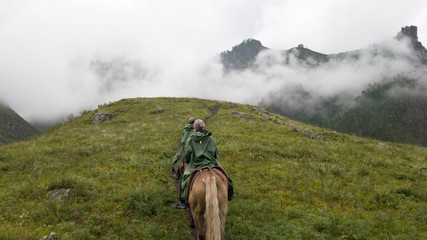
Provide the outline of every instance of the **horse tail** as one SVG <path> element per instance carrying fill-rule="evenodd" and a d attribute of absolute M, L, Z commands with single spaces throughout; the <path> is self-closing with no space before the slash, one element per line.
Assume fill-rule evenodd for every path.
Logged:
<path fill-rule="evenodd" d="M 221 240 L 223 231 L 220 218 L 220 213 L 216 181 L 216 177 L 212 176 L 205 179 L 206 183 L 206 206 L 205 217 L 206 235 L 206 239 Z"/>

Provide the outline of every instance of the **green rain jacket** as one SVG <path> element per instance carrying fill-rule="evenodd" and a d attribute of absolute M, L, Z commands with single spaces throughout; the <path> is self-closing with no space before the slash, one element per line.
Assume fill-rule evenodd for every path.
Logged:
<path fill-rule="evenodd" d="M 187 124 L 184 128 L 182 134 L 180 143 L 181 143 L 180 147 L 173 160 L 173 171 L 176 172 L 178 171 L 179 165 L 179 161 L 180 157 L 183 152 L 185 145 L 186 142 L 188 138 L 194 130 L 194 128 L 193 124 Z"/>
<path fill-rule="evenodd" d="M 219 154 L 216 143 L 211 136 L 212 133 L 203 129 L 200 131 L 192 133 L 185 144 L 183 155 L 183 159 L 188 165 L 182 177 L 181 188 L 181 195 L 182 199 L 186 199 L 186 187 L 188 183 L 191 173 L 195 170 L 201 167 L 206 166 L 218 166 L 222 167 L 220 163 L 216 160 L 219 156 Z"/>

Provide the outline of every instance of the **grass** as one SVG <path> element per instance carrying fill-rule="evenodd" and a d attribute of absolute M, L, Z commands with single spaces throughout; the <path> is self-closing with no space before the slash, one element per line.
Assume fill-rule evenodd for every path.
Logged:
<path fill-rule="evenodd" d="M 80 116 L 33 139 L 0 147 L 0 239 L 39 239 L 53 231 L 62 239 L 191 239 L 191 232 L 183 212 L 169 207 L 178 198 L 170 173 L 172 159 L 177 149 L 182 129 L 189 117 L 207 119 L 219 103 L 219 111 L 209 119 L 206 128 L 212 132 L 221 154 L 219 159 L 234 182 L 238 198 L 229 203 L 225 239 L 427 239 L 427 180 L 426 176 L 427 149 L 410 145 L 390 143 L 381 144 L 377 141 L 338 133 L 292 121 L 280 115 L 264 113 L 256 107 L 225 102 L 185 98 L 124 99 L 100 106 L 98 110 L 85 112 Z M 113 118 L 97 125 L 90 124 L 90 118 L 98 111 L 112 112 Z M 54 190 L 72 188 L 70 197 L 56 200 L 49 196 Z M 313 139 L 301 130 L 317 134 L 319 138 Z M 154 114 L 160 108 L 163 112 Z"/>

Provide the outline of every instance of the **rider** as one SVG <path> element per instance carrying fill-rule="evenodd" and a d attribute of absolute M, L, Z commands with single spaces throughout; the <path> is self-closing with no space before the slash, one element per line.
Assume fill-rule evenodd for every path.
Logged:
<path fill-rule="evenodd" d="M 180 147 L 173 160 L 173 167 L 171 176 L 176 179 L 179 179 L 180 176 L 178 175 L 180 174 L 179 169 L 179 165 L 180 165 L 179 161 L 184 149 L 185 143 L 188 138 L 191 134 L 194 128 L 193 124 L 194 124 L 195 119 L 194 118 L 190 118 L 187 125 L 184 127 L 181 138 L 180 143 L 181 143 Z"/>
<path fill-rule="evenodd" d="M 218 166 L 222 168 L 222 166 L 216 159 L 220 156 L 215 142 L 212 137 L 211 138 L 212 133 L 204 129 L 205 125 L 202 119 L 197 119 L 194 123 L 194 131 L 189 137 L 185 145 L 183 153 L 183 159 L 185 163 L 189 163 L 182 177 L 181 182 L 181 189 L 179 201 L 173 204 L 172 207 L 176 208 L 183 209 L 187 207 L 186 198 L 186 187 L 188 183 L 189 178 L 192 172 L 197 169 L 206 166 Z M 228 199 L 231 200 L 237 196 L 233 192 L 233 185 L 232 181 L 228 178 L 228 195 Z"/>

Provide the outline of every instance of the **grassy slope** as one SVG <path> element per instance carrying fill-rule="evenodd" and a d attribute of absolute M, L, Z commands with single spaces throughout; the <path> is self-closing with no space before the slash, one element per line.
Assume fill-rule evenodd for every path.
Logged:
<path fill-rule="evenodd" d="M 226 228 L 226 239 L 425 239 L 427 235 L 427 179 L 426 175 L 427 149 L 409 145 L 391 143 L 381 144 L 374 140 L 359 138 L 305 125 L 274 114 L 267 116 L 247 105 L 236 105 L 224 102 L 193 99 L 156 98 L 124 100 L 100 107 L 98 111 L 107 111 L 113 114 L 114 118 L 97 125 L 89 125 L 90 120 L 95 111 L 88 112 L 64 126 L 31 140 L 0 147 L 0 239 L 38 239 L 52 231 L 56 231 L 61 239 L 191 239 L 191 233 L 183 211 L 173 209 L 169 207 L 177 198 L 173 182 L 169 175 L 172 157 L 177 149 L 182 128 L 190 116 L 205 119 L 217 104 L 221 104 L 218 114 L 210 118 L 206 128 L 212 132 L 221 153 L 220 160 L 235 183 L 238 198 L 230 202 Z M 49 197 L 49 192 L 61 188 L 73 188 L 71 195 L 67 200 L 55 201 Z M 320 140 L 312 139 L 300 130 L 316 133 Z M 233 111 L 246 113 L 255 118 L 231 113 Z M 160 108 L 165 112 L 158 114 L 150 113 Z M 301 131 L 293 131 L 293 126 Z"/>

